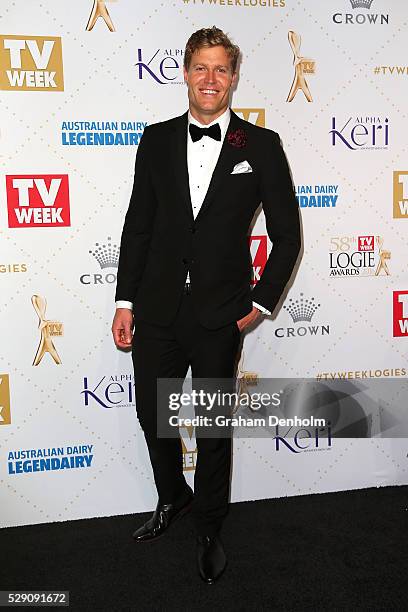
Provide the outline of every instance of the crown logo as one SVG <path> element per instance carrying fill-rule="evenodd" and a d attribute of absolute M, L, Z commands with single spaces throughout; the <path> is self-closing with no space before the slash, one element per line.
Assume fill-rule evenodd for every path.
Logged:
<path fill-rule="evenodd" d="M 310 322 L 315 313 L 320 306 L 320 304 L 316 304 L 313 297 L 309 299 L 305 299 L 302 292 L 298 300 L 289 299 L 289 304 L 282 307 L 289 313 L 292 318 L 294 323 L 302 321 L 306 321 Z"/>
<path fill-rule="evenodd" d="M 119 260 L 119 247 L 115 244 L 110 243 L 112 238 L 108 237 L 107 244 L 102 244 L 96 243 L 95 246 L 96 247 L 94 251 L 89 251 L 90 254 L 93 255 L 99 264 L 101 269 L 108 268 L 117 268 Z"/>
<path fill-rule="evenodd" d="M 358 8 L 363 8 L 370 9 L 373 2 L 373 0 L 350 0 L 351 4 L 353 9 Z"/>

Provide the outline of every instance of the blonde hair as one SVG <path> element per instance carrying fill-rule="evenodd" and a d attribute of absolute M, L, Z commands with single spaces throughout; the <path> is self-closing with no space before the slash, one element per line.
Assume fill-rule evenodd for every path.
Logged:
<path fill-rule="evenodd" d="M 215 26 L 211 28 L 203 28 L 193 33 L 188 40 L 186 44 L 184 56 L 184 66 L 186 70 L 188 70 L 191 62 L 191 58 L 194 52 L 204 47 L 223 46 L 230 58 L 232 71 L 234 73 L 236 72 L 237 64 L 240 53 L 239 47 L 233 43 L 223 31 Z"/>

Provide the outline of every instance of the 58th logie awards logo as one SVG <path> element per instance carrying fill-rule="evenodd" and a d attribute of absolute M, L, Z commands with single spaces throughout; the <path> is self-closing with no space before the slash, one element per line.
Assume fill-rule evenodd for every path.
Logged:
<path fill-rule="evenodd" d="M 345 236 L 332 237 L 330 241 L 329 258 L 330 277 L 359 276 L 370 276 L 374 277 L 391 275 L 388 264 L 391 259 L 391 251 L 387 249 L 383 248 L 384 242 L 384 237 L 377 235 L 351 236 Z"/>
<path fill-rule="evenodd" d="M 295 70 L 294 77 L 290 91 L 288 95 L 287 102 L 292 102 L 298 91 L 301 90 L 309 103 L 313 101 L 305 76 L 306 74 L 315 74 L 315 61 L 301 56 L 300 54 L 301 36 L 293 31 L 289 31 L 288 36 L 289 42 L 293 52 L 294 57 L 293 62 Z"/>
<path fill-rule="evenodd" d="M 33 295 L 31 299 L 34 308 L 39 318 L 39 323 L 38 327 L 40 332 L 40 340 L 36 354 L 32 365 L 37 366 L 41 361 L 46 353 L 50 354 L 56 364 L 60 365 L 62 363 L 52 339 L 54 337 L 59 337 L 63 335 L 63 324 L 60 322 L 46 319 L 45 316 L 47 304 L 46 299 L 38 295 Z"/>

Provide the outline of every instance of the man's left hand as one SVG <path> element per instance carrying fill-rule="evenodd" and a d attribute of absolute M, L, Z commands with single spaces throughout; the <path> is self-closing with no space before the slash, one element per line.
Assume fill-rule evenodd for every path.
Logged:
<path fill-rule="evenodd" d="M 261 317 L 262 313 L 254 306 L 249 314 L 237 321 L 237 324 L 240 332 L 241 332 L 248 326 L 253 324 L 254 323 Z"/>

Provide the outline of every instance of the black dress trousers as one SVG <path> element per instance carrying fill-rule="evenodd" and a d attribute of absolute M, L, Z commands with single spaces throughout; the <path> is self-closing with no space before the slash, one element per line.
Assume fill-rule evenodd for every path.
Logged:
<path fill-rule="evenodd" d="M 180 438 L 162 438 L 157 436 L 157 378 L 175 378 L 184 379 L 190 365 L 193 379 L 233 379 L 241 336 L 237 324 L 234 322 L 217 329 L 207 329 L 202 326 L 195 315 L 192 295 L 184 292 L 176 318 L 170 326 L 162 327 L 143 321 L 137 321 L 135 326 L 132 352 L 135 376 L 137 415 L 146 439 L 160 503 L 178 503 L 186 496 L 187 486 L 183 473 L 182 447 Z M 197 431 L 197 459 L 194 482 L 193 520 L 199 535 L 215 535 L 219 530 L 228 508 L 231 462 L 231 437 L 223 434 L 202 438 Z"/>

